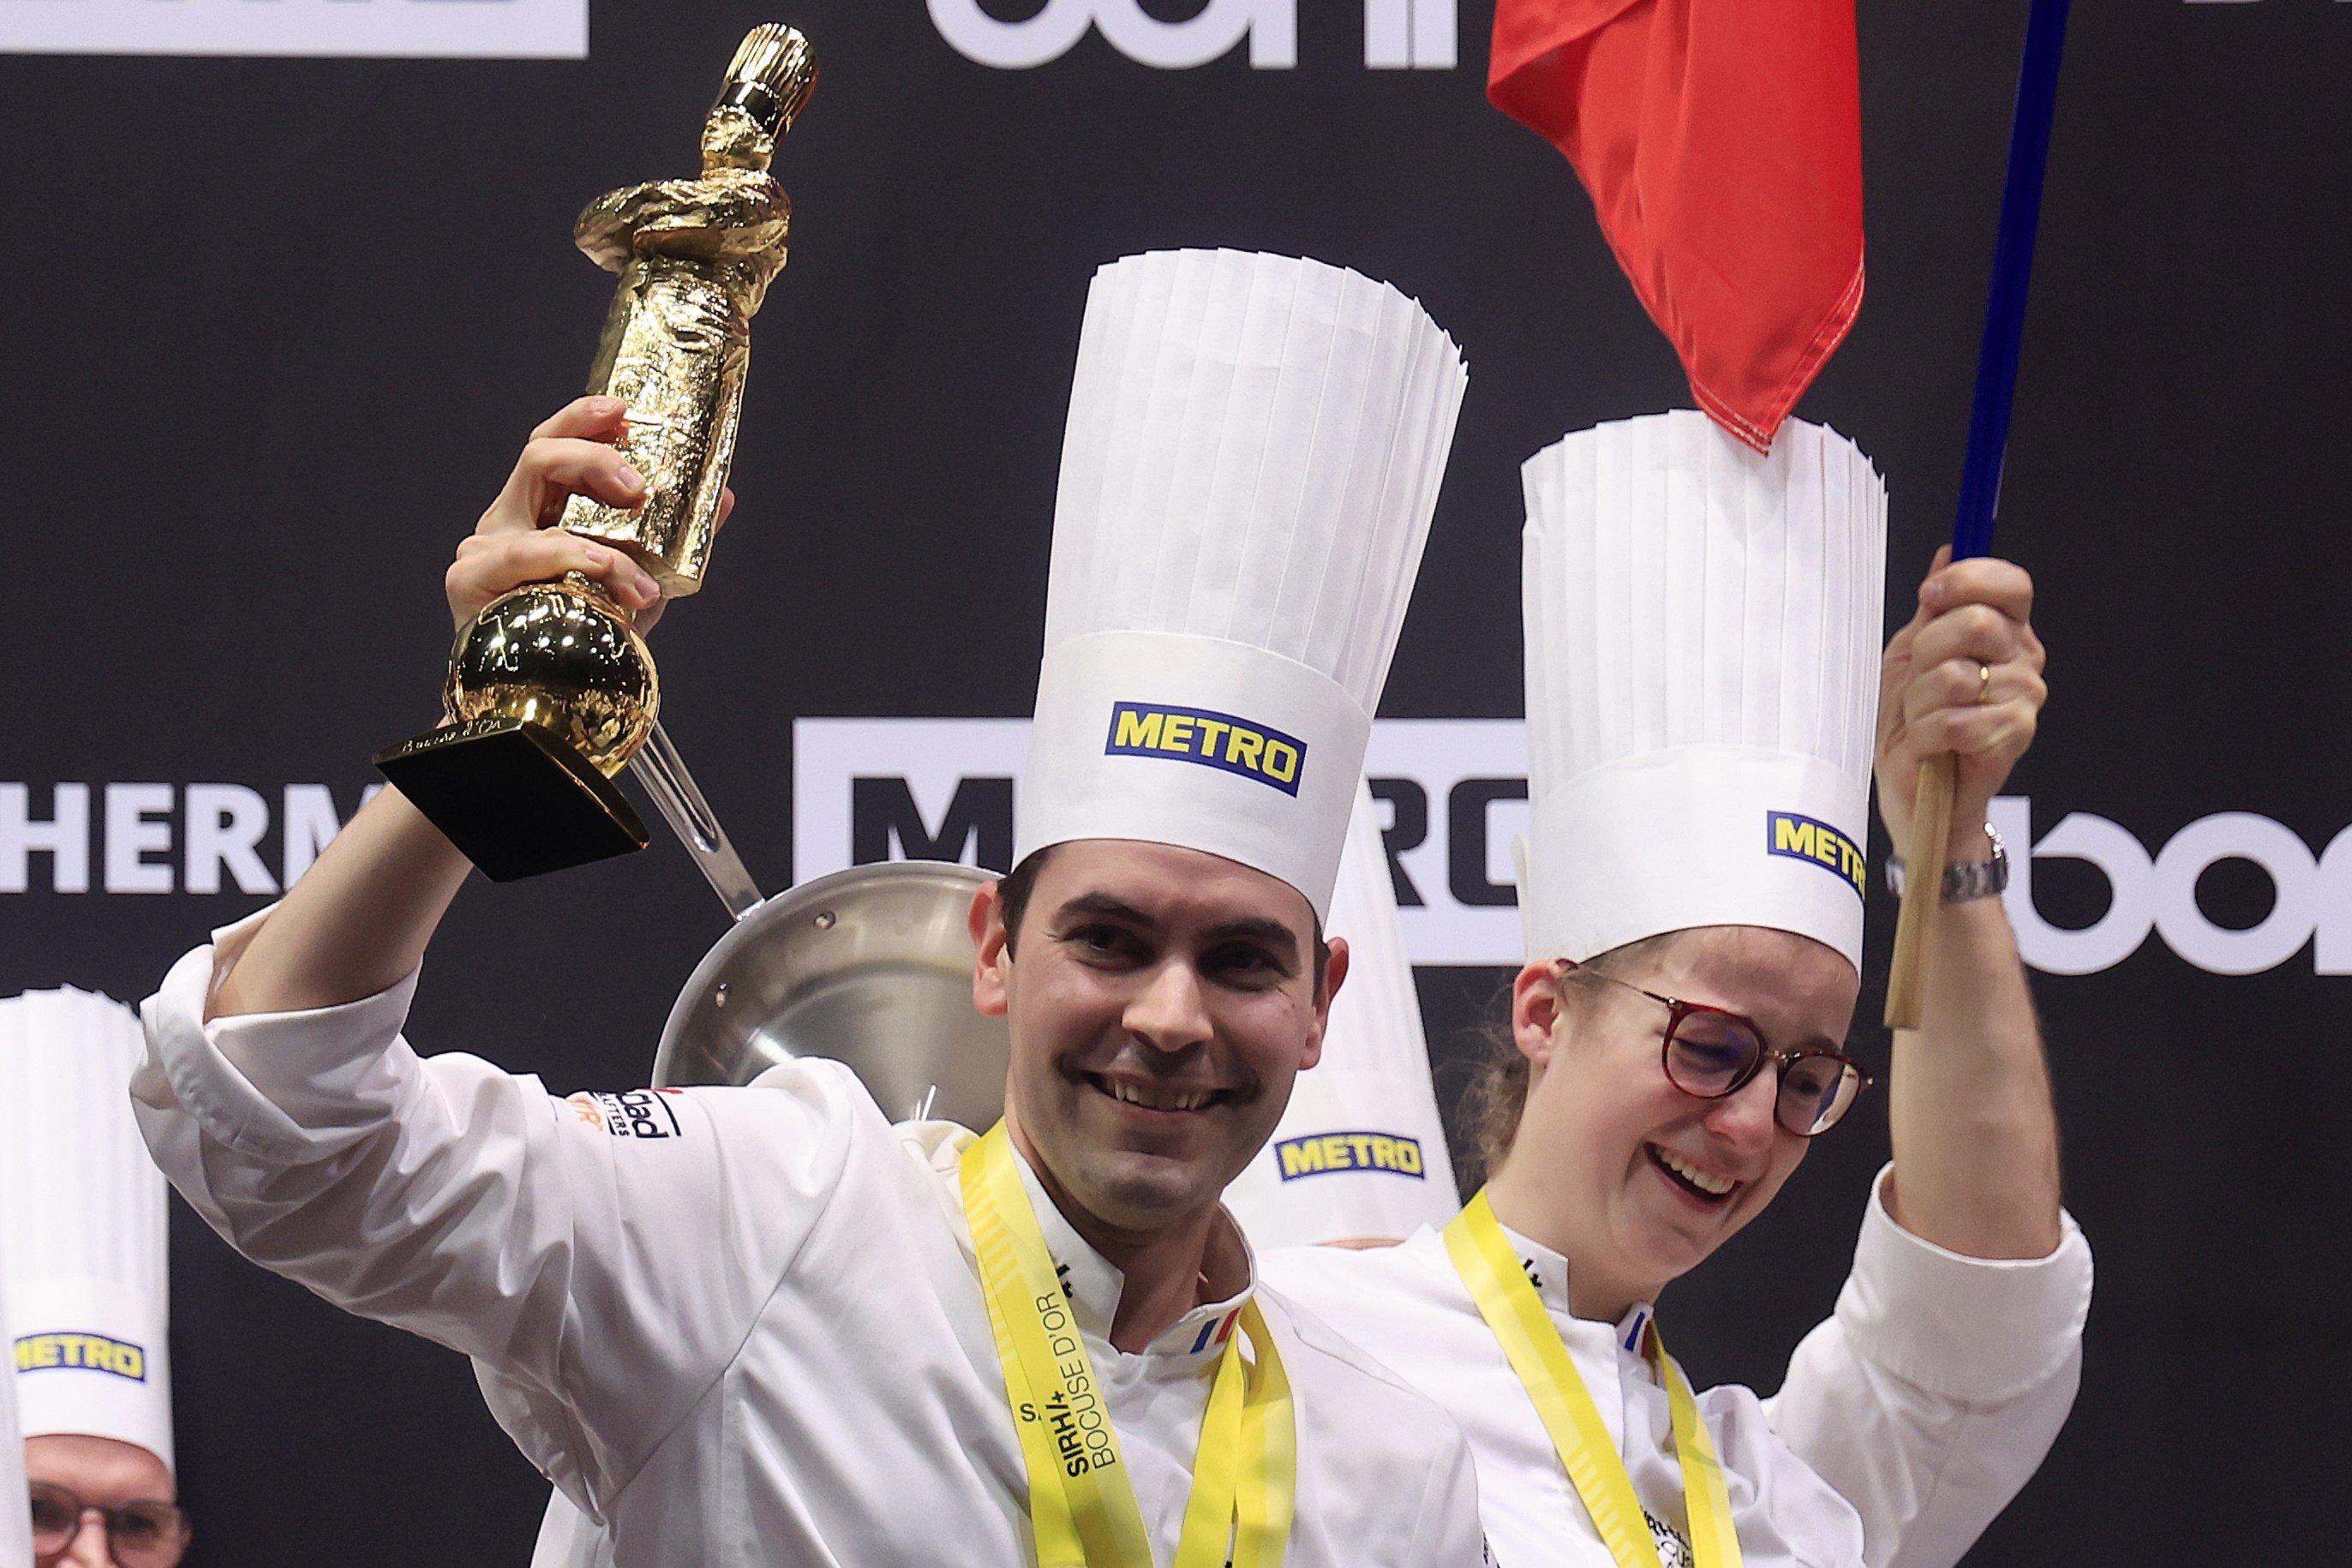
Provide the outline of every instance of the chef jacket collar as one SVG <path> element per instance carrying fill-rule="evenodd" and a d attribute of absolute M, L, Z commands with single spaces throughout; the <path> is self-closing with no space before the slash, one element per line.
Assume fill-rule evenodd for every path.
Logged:
<path fill-rule="evenodd" d="M 1561 1254 L 1505 1226 L 1503 1231 L 1548 1310 L 1558 1320 L 1566 1318 L 1586 1331 L 1601 1326 L 1591 1321 L 1576 1319 L 1569 1305 L 1567 1260 Z M 1615 1346 L 1620 1352 L 1639 1359 L 1646 1353 L 1644 1337 L 1654 1321 L 1654 1304 L 1644 1301 L 1633 1304 L 1614 1326 Z"/>
<path fill-rule="evenodd" d="M 1115 1314 L 1124 1289 L 1124 1273 L 1097 1251 L 1070 1226 L 1015 1143 L 1016 1162 L 1045 1242 L 1081 1330 L 1108 1345 Z M 1235 1296 L 1193 1308 L 1152 1340 L 1140 1354 L 1213 1364 L 1233 1334 L 1242 1308 L 1248 1302 L 1255 1282 L 1255 1257 L 1239 1227 L 1220 1206 L 1209 1245 L 1211 1253 L 1231 1259 L 1237 1254 L 1244 1286 Z"/>

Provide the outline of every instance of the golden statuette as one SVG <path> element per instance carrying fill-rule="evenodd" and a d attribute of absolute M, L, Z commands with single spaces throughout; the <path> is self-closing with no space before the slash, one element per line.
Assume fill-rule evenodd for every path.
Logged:
<path fill-rule="evenodd" d="M 622 447 L 646 481 L 648 500 L 630 511 L 572 497 L 557 525 L 625 550 L 675 598 L 700 588 L 739 431 L 751 319 L 786 258 L 790 199 L 768 170 L 778 143 L 805 106 L 818 75 L 808 41 L 793 28 L 765 23 L 745 37 L 702 131 L 700 177 L 630 185 L 593 202 L 574 228 L 579 248 L 620 279 L 588 386 L 627 404 Z M 375 765 L 483 870 L 497 880 L 530 876 L 644 847 L 648 835 L 611 780 L 645 742 L 659 710 L 654 662 L 626 614 L 593 582 L 576 574 L 520 588 L 491 603 L 457 635 L 444 691 L 447 725 L 379 754 Z"/>

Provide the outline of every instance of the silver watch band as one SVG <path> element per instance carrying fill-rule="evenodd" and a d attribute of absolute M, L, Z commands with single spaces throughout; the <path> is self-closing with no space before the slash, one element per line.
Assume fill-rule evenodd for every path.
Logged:
<path fill-rule="evenodd" d="M 2004 893 L 2009 883 L 2010 865 L 2004 841 L 1989 823 L 1984 829 L 1991 849 L 1989 859 L 1948 864 L 1945 869 L 1941 902 L 1948 903 L 1963 902 Z M 1905 863 L 1900 855 L 1890 855 L 1885 864 L 1886 884 L 1900 898 L 1906 886 Z"/>

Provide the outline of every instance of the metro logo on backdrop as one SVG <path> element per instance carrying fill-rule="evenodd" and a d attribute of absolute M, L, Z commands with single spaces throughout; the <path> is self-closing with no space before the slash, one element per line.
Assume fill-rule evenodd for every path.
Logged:
<path fill-rule="evenodd" d="M 2181 960 L 2214 974 L 2248 974 L 2279 967 L 2310 947 L 2315 974 L 2352 974 L 2352 827 L 2339 832 L 2316 854 L 2294 831 L 2264 816 L 2222 811 L 2187 824 L 2153 855 L 2127 827 L 2089 812 L 2065 812 L 2036 839 L 2031 798 L 2007 795 L 1994 802 L 1993 824 L 2011 847 L 2011 880 L 2005 902 L 2027 963 L 2046 973 L 2096 973 L 2126 961 L 2155 933 Z M 1027 720 L 809 719 L 794 725 L 793 870 L 801 880 L 856 865 L 898 858 L 938 858 L 1009 869 L 1028 730 Z M 1527 827 L 1525 725 L 1515 720 L 1389 720 L 1375 723 L 1364 766 L 1378 801 L 1408 950 L 1416 964 L 1517 965 L 1523 950 L 1511 862 L 1511 841 Z M 2103 875 L 2110 895 L 2105 911 L 2079 930 L 2051 924 L 2033 902 L 2033 863 L 2082 860 Z M 2262 870 L 2275 894 L 2267 915 L 2242 931 L 2215 922 L 2198 903 L 2197 884 L 2210 866 L 2240 859 Z M 1786 839 L 1768 823 L 1766 848 L 1807 858 L 1850 884 L 1863 868 L 1863 849 L 1841 834 L 1803 836 L 1804 819 L 1786 815 Z M 0 877 L 7 871 L 4 821 L 0 821 Z"/>
<path fill-rule="evenodd" d="M 1207 0 L 1185 19 L 1162 21 L 1146 10 L 1141 0 L 1044 0 L 1025 18 L 1007 21 L 991 14 L 979 0 L 926 0 L 930 17 L 942 38 L 969 60 L 997 69 L 1027 69 L 1049 64 L 1070 52 L 1092 27 L 1127 59 L 1159 69 L 1188 69 L 1219 60 L 1246 40 L 1250 63 L 1255 69 L 1290 69 L 1297 66 L 1299 0 Z M 1371 69 L 1454 69 L 1456 64 L 1458 26 L 1455 0 L 1364 0 L 1362 36 L 1365 67 Z M 1333 7 L 1326 6 L 1319 19 L 1328 21 Z"/>
<path fill-rule="evenodd" d="M 589 0 L 0 0 L 0 53 L 245 56 L 583 58 L 588 53 Z"/>

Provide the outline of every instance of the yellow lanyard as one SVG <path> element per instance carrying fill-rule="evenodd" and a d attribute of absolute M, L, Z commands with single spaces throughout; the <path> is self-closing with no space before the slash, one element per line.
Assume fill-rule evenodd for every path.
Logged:
<path fill-rule="evenodd" d="M 1540 1298 L 1525 1275 L 1483 1189 L 1444 1231 L 1449 1256 L 1532 1401 L 1576 1489 L 1619 1568 L 1661 1568 L 1656 1545 L 1624 1463 Z M 1668 1394 L 1697 1568 L 1740 1568 L 1742 1560 L 1722 1469 L 1685 1380 L 1667 1357 L 1653 1320 L 1647 1331 L 1648 1355 Z"/>
<path fill-rule="evenodd" d="M 1075 1321 L 1018 1169 L 1009 1137 L 1002 1122 L 966 1150 L 959 1164 L 962 1196 L 1029 1483 L 1030 1512 L 1039 1568 L 1153 1568 L 1152 1552 L 1099 1382 Z M 1175 1568 L 1281 1568 L 1295 1505 L 1296 1445 L 1290 1390 L 1272 1336 L 1255 1300 L 1241 1309 L 1239 1327 L 1220 1362 L 1203 1420 Z M 1255 1360 L 1244 1362 L 1241 1338 L 1248 1339 Z"/>

